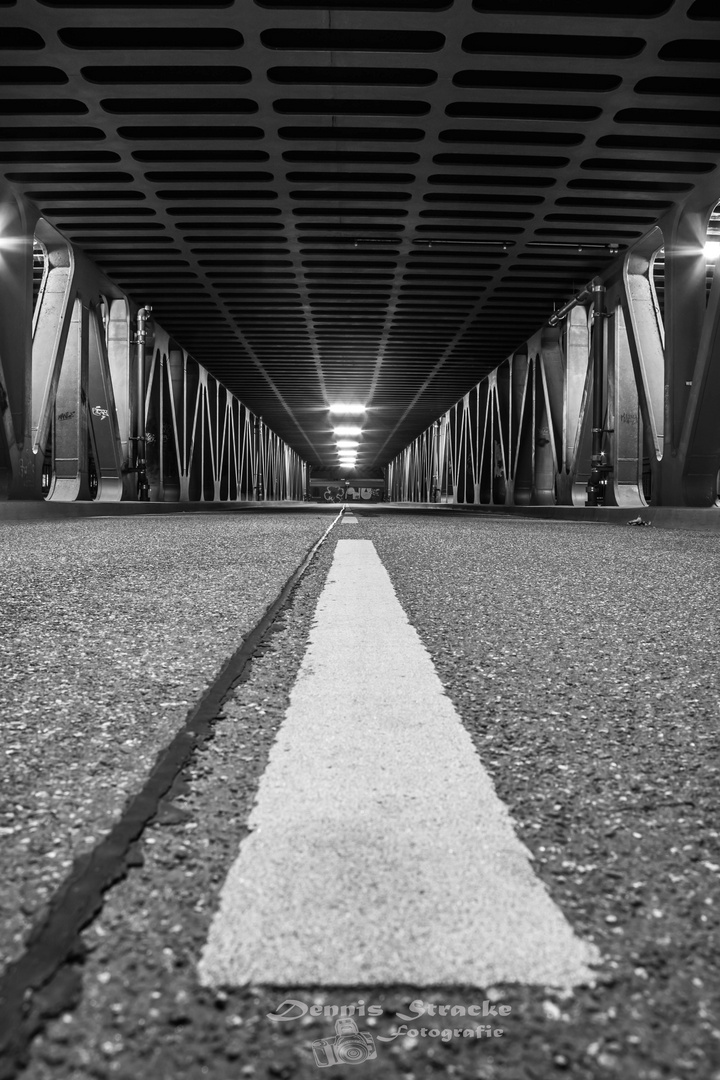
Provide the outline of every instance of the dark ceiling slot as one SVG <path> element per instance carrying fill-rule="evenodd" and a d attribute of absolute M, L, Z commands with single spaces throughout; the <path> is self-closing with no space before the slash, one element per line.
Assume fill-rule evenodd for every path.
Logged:
<path fill-rule="evenodd" d="M 680 183 L 622 180 L 586 179 L 576 179 L 568 182 L 567 188 L 614 191 L 623 191 L 680 193 L 692 190 L 693 185 Z"/>
<path fill-rule="evenodd" d="M 523 220 L 532 220 L 534 215 L 530 213 L 516 212 L 470 211 L 463 211 L 421 210 L 419 216 L 423 218 L 476 220 L 481 219 L 518 221 Z"/>
<path fill-rule="evenodd" d="M 673 96 L 684 96 L 720 97 L 720 79 L 711 78 L 669 77 L 651 77 L 640 80 L 634 87 L 635 92 L 639 94 L 652 94 Z"/>
<path fill-rule="evenodd" d="M 718 58 L 718 44 L 716 39 L 709 38 L 705 39 L 681 39 L 667 43 L 659 51 L 659 58 L 663 60 L 694 62 L 711 62 L 717 64 Z"/>
<path fill-rule="evenodd" d="M 361 275 L 349 273 L 341 273 L 326 271 L 310 271 L 304 275 L 308 280 L 325 279 L 329 278 L 332 282 L 357 281 L 365 281 L 370 280 L 374 281 L 387 280 L 391 281 L 394 280 L 394 274 L 390 273 L 374 273 L 370 272 Z"/>
<path fill-rule="evenodd" d="M 415 184 L 415 176 L 411 173 L 374 173 L 350 172 L 346 173 L 334 172 L 288 172 L 287 179 L 293 184 Z"/>
<path fill-rule="evenodd" d="M 145 172 L 146 179 L 152 182 L 205 183 L 224 183 L 273 182 L 274 176 L 271 172 L 253 171 L 234 172 L 230 171 L 178 171 Z"/>
<path fill-rule="evenodd" d="M 395 268 L 398 263 L 386 261 L 379 261 L 361 260 L 353 261 L 313 259 L 301 262 L 304 268 L 324 268 L 329 269 L 357 267 L 359 270 L 372 269 Z"/>
<path fill-rule="evenodd" d="M 58 151 L 14 150 L 0 152 L 0 163 L 55 164 L 93 164 L 116 163 L 121 161 L 120 155 L 109 151 Z"/>
<path fill-rule="evenodd" d="M 67 75 L 58 68 L 39 66 L 35 67 L 7 66 L 0 68 L 0 85 L 10 86 L 15 85 L 63 85 L 69 81 Z"/>
<path fill-rule="evenodd" d="M 602 58 L 627 58 L 639 55 L 647 44 L 642 38 L 593 35 L 499 33 L 480 33 L 469 34 L 462 42 L 463 51 L 476 54 L 520 56 L 524 55 Z"/>
<path fill-rule="evenodd" d="M 156 212 L 153 208 L 145 207 L 57 207 L 42 206 L 43 212 L 49 215 L 71 214 L 77 217 L 98 217 L 103 216 L 122 217 L 140 217 L 155 216 Z M 47 196 L 40 195 L 40 199 Z M 135 228 L 134 223 L 130 227 Z"/>
<path fill-rule="evenodd" d="M 215 115 L 252 114 L 258 111 L 258 104 L 250 99 L 236 98 L 164 98 L 151 97 L 143 98 L 105 99 L 100 102 L 103 109 L 110 114 L 128 114 L 137 115 L 160 114 L 179 114 L 188 116 L 202 114 Z"/>
<path fill-rule="evenodd" d="M 485 130 L 479 129 L 449 129 L 440 132 L 439 137 L 440 142 L 475 143 L 492 143 L 510 145 L 536 145 L 571 146 L 581 144 L 586 137 L 581 133 L 553 132 Z"/>
<path fill-rule="evenodd" d="M 363 232 L 400 232 L 404 231 L 405 226 L 400 224 L 387 224 L 383 223 L 365 224 L 357 222 L 343 223 L 321 222 L 297 222 L 295 226 L 299 229 L 310 229 L 327 231 L 334 230 L 344 230 L 351 234 L 347 237 L 341 237 L 322 236 L 315 239 L 308 237 L 303 237 L 303 243 L 317 242 L 328 243 L 353 243 L 356 235 Z M 407 213 L 403 211 L 399 213 Z"/>
<path fill-rule="evenodd" d="M 58 228 L 80 230 L 84 232 L 97 231 L 121 231 L 126 232 L 133 231 L 137 232 L 144 231 L 161 231 L 165 229 L 165 224 L 154 222 L 126 222 L 122 223 L 65 221 L 67 222 L 57 222 Z M 74 208 L 65 208 L 63 214 L 75 213 Z M 123 235 L 122 240 L 127 243 L 130 238 Z M 93 237 L 93 242 L 98 242 L 99 237 Z M 160 238 L 153 237 L 153 243 Z"/>
<path fill-rule="evenodd" d="M 636 238 L 643 235 L 642 230 L 619 230 L 613 227 L 602 230 L 587 228 L 574 228 L 548 227 L 536 229 L 536 235 L 543 236 L 567 237 L 574 239 L 580 239 L 584 238 L 588 240 L 610 238 Z"/>
<path fill-rule="evenodd" d="M 523 155 L 494 155 L 472 154 L 456 154 L 449 153 L 436 155 L 432 158 L 434 163 L 439 165 L 515 167 L 556 168 L 560 168 L 568 165 L 570 160 L 566 157 Z"/>
<path fill-rule="evenodd" d="M 430 105 L 426 102 L 421 101 L 370 99 L 314 99 L 293 98 L 289 99 L 278 99 L 272 103 L 275 110 L 278 114 L 357 115 L 410 116 L 423 116 L 430 112 Z"/>
<path fill-rule="evenodd" d="M 216 9 L 232 7 L 234 0 L 189 0 L 37 0 L 44 6 L 55 8 L 82 8 L 86 10 L 101 10 L 110 8 L 125 9 L 203 9 L 207 8 Z"/>
<path fill-rule="evenodd" d="M 554 186 L 557 181 L 552 177 L 532 176 L 500 175 L 496 176 L 469 174 L 433 174 L 428 177 L 429 184 L 448 186 L 452 185 L 467 186 L 540 187 L 544 188 Z"/>
<path fill-rule="evenodd" d="M 48 127 L 25 126 L 14 128 L 0 128 L 0 141 L 26 141 L 35 143 L 42 141 L 98 141 L 106 139 L 105 133 L 97 128 L 87 127 Z"/>
<path fill-rule="evenodd" d="M 108 254 L 117 255 L 137 255 L 141 257 L 148 255 L 176 255 L 181 254 L 180 249 L 172 248 L 167 248 L 163 250 L 156 250 L 152 247 L 145 247 L 138 252 L 134 246 L 128 247 L 113 247 Z M 137 242 L 147 245 L 162 244 L 168 244 L 173 242 L 170 237 L 143 237 L 137 238 Z M 112 244 L 125 243 L 133 243 L 135 238 L 117 237 L 107 238 Z M 101 256 L 107 253 L 104 248 L 86 248 L 86 254 L 93 256 Z M 98 243 L 100 238 L 92 237 L 92 243 Z"/>
<path fill-rule="evenodd" d="M 79 184 L 99 184 L 132 182 L 134 178 L 130 173 L 108 172 L 16 172 L 6 174 L 8 180 L 18 183 L 56 183 Z"/>
<path fill-rule="evenodd" d="M 328 6 L 334 10 L 349 11 L 432 12 L 449 10 L 455 0 L 373 0 L 333 0 Z M 254 0 L 258 7 L 276 10 L 288 10 L 292 11 L 313 10 L 324 7 L 315 0 Z"/>
<path fill-rule="evenodd" d="M 468 237 L 491 232 L 498 232 L 504 235 L 509 232 L 521 232 L 525 230 L 504 226 L 461 225 L 419 225 L 416 230 L 418 232 L 443 232 L 448 234 L 448 238 L 452 233 L 466 234 Z M 493 250 L 492 254 L 494 258 L 499 257 Z M 438 237 L 438 241 L 442 238 Z"/>
<path fill-rule="evenodd" d="M 623 223 L 652 225 L 656 221 L 655 217 L 649 217 L 637 215 L 619 215 L 609 216 L 593 215 L 592 220 L 593 224 L 623 225 Z M 566 213 L 550 213 L 545 215 L 544 221 L 558 221 L 584 223 L 588 222 L 587 215 Z"/>
<path fill-rule="evenodd" d="M 177 200 L 181 199 L 196 200 L 214 200 L 218 199 L 235 200 L 274 200 L 278 198 L 278 193 L 267 189 L 250 190 L 246 189 L 225 189 L 196 190 L 164 189 L 156 192 L 157 197 L 164 200 Z"/>
<path fill-rule="evenodd" d="M 294 216 L 327 216 L 332 217 L 336 216 L 351 217 L 404 217 L 408 215 L 408 211 L 403 209 L 391 209 L 380 207 L 299 207 L 292 210 Z M 318 223 L 318 227 L 324 228 L 329 226 Z"/>
<path fill-rule="evenodd" d="M 500 226 L 483 225 L 475 226 L 459 226 L 447 225 L 443 223 L 417 225 L 416 232 L 423 232 L 464 233 L 476 235 L 477 234 L 496 234 L 502 237 L 523 233 L 524 229 L 517 227 L 504 225 Z"/>
<path fill-rule="evenodd" d="M 156 268 L 170 267 L 171 269 L 177 267 L 189 267 L 190 263 L 185 260 L 179 259 L 174 259 L 169 263 L 164 259 L 126 259 L 109 258 L 102 256 L 102 263 L 105 268 L 122 269 L 143 268 L 147 267 Z M 164 256 L 168 254 L 167 252 L 161 252 Z"/>
<path fill-rule="evenodd" d="M 524 72 L 480 70 L 464 70 L 457 73 L 452 80 L 454 85 L 462 88 L 485 89 L 534 90 L 558 92 L 585 93 L 608 92 L 617 88 L 623 82 L 620 76 L 605 74 L 582 74 L 571 72 Z"/>
<path fill-rule="evenodd" d="M 599 170 L 662 173 L 669 173 L 700 174 L 713 171 L 716 167 L 715 163 L 693 161 L 695 162 L 641 159 L 600 159 L 587 159 L 581 163 L 581 168 Z"/>
<path fill-rule="evenodd" d="M 614 118 L 617 123 L 655 125 L 663 127 L 667 125 L 698 126 L 720 128 L 720 116 L 717 111 L 662 109 L 651 109 L 633 108 L 622 110 L 616 114 Z"/>
<path fill-rule="evenodd" d="M 108 65 L 83 67 L 81 72 L 86 81 L 101 85 L 161 85 L 242 84 L 251 81 L 251 74 L 248 69 L 238 66 L 200 66 L 160 65 L 156 66 L 142 65 Z"/>
<path fill-rule="evenodd" d="M 424 86 L 431 85 L 437 81 L 437 73 L 429 69 L 410 68 L 344 67 L 289 66 L 270 68 L 267 73 L 268 80 L 277 84 L 290 85 L 359 85 L 382 86 Z"/>
<path fill-rule="evenodd" d="M 327 202 L 344 201 L 359 202 L 376 201 L 408 201 L 411 197 L 410 193 L 401 191 L 375 191 L 371 190 L 365 191 L 340 190 L 336 191 L 326 190 L 312 190 L 301 189 L 289 191 L 290 197 L 296 200 L 310 200 Z"/>
<path fill-rule="evenodd" d="M 167 213 L 173 216 L 177 215 L 238 216 L 279 216 L 282 212 L 279 208 L 273 207 L 251 206 L 246 207 L 232 206 L 214 206 L 210 207 L 186 206 L 179 207 L 167 207 Z M 201 225 L 203 229 L 209 226 Z"/>
<path fill-rule="evenodd" d="M 314 50 L 340 52 L 353 51 L 432 52 L 440 50 L 445 42 L 445 35 L 431 31 L 398 31 L 381 29 L 373 30 L 351 29 L 347 30 L 337 29 L 276 28 L 263 31 L 260 36 L 262 44 L 269 49 L 300 51 L 305 50 Z"/>
<path fill-rule="evenodd" d="M 356 239 L 352 237 L 302 237 L 302 244 L 335 244 L 354 245 Z M 371 251 L 374 253 L 379 250 L 377 244 L 395 244 L 399 243 L 399 237 L 382 237 L 377 239 L 377 242 L 371 238 L 366 238 L 362 241 L 367 245 L 363 251 Z M 364 229 L 371 228 L 370 226 L 363 226 Z M 298 222 L 298 228 L 300 228 L 300 222 Z M 404 227 L 399 226 L 400 230 Z M 308 251 L 312 251 L 309 247 Z M 370 242 L 372 246 L 370 249 Z"/>
<path fill-rule="evenodd" d="M 330 256 L 336 259 L 348 254 L 348 252 L 342 250 L 314 248 L 300 248 L 300 254 L 307 256 Z M 397 257 L 400 251 L 395 247 L 385 247 L 379 248 L 374 245 L 372 251 L 372 256 L 386 256 Z M 383 238 L 383 245 L 391 243 L 391 240 Z M 328 242 L 336 242 L 338 238 L 330 238 Z M 365 247 L 363 254 L 369 252 L 369 247 Z"/>
<path fill-rule="evenodd" d="M 483 13 L 538 15 L 543 16 L 560 16 L 614 18 L 653 18 L 664 14 L 670 10 L 674 0 L 598 0 L 580 5 L 574 0 L 501 0 L 473 0 L 473 6 L 476 11 Z"/>
<path fill-rule="evenodd" d="M 191 126 L 164 126 L 119 127 L 117 132 L 124 138 L 132 140 L 137 139 L 141 140 L 164 141 L 172 140 L 195 141 L 259 139 L 264 137 L 264 131 L 256 127 L 225 127 L 205 125 Z"/>
<path fill-rule="evenodd" d="M 212 280 L 220 280 L 236 279 L 241 280 L 250 278 L 255 281 L 262 280 L 270 280 L 293 279 L 294 281 L 295 276 L 294 272 L 277 271 L 265 271 L 260 269 L 256 269 L 251 271 L 216 271 L 208 272 L 207 276 Z"/>
<path fill-rule="evenodd" d="M 435 264 L 452 256 L 456 269 L 460 269 L 469 264 L 475 269 L 491 271 L 499 269 L 501 264 L 497 262 L 487 262 L 488 254 L 493 258 L 497 257 L 495 252 L 484 251 L 470 247 L 463 248 L 455 245 L 453 241 L 449 241 L 439 244 L 431 239 L 425 239 L 412 242 L 418 247 L 410 253 L 411 258 L 418 259 Z M 408 266 L 415 265 L 408 261 Z"/>
<path fill-rule="evenodd" d="M 565 196 L 556 200 L 556 205 L 561 205 L 596 208 L 604 208 L 642 210 L 656 210 L 660 211 L 669 208 L 673 203 L 664 201 L 611 198 L 573 197 Z"/>
<path fill-rule="evenodd" d="M 30 50 L 41 49 L 45 47 L 45 43 L 42 37 L 34 31 L 23 27 L 4 27 L 0 39 L 0 50 Z"/>
<path fill-rule="evenodd" d="M 114 275 L 118 280 L 122 281 L 139 280 L 143 279 L 148 280 L 197 280 L 197 275 L 193 272 L 168 270 L 167 267 L 156 271 L 151 269 L 147 270 L 142 268 L 136 271 L 122 271 Z"/>
<path fill-rule="evenodd" d="M 641 151 L 646 150 L 656 150 L 660 151 L 675 150 L 688 153 L 701 152 L 720 152 L 720 139 L 692 138 L 660 136 L 620 135 L 602 136 L 597 143 L 598 147 Z"/>
<path fill-rule="evenodd" d="M 568 250 L 562 253 L 544 252 L 542 255 L 543 264 L 550 262 L 562 262 L 570 264 L 574 268 L 584 267 L 593 265 L 589 260 L 588 253 L 580 253 L 575 250 Z M 522 260 L 533 260 L 537 261 L 539 257 L 538 253 L 528 253 L 519 253 L 518 258 Z M 601 251 L 598 255 L 603 255 Z"/>
<path fill-rule="evenodd" d="M 28 198 L 35 200 L 41 199 L 59 201 L 80 201 L 84 202 L 93 201 L 144 201 L 146 197 L 143 192 L 131 190 L 122 190 L 114 191 L 110 190 L 92 191 L 76 190 L 62 190 L 30 191 L 26 193 Z"/>
<path fill-rule="evenodd" d="M 238 268 L 245 267 L 292 267 L 292 262 L 288 260 L 268 259 L 259 259 L 255 260 L 243 259 L 200 259 L 198 265 L 205 267 L 234 267 Z"/>
<path fill-rule="evenodd" d="M 330 163 L 373 164 L 413 164 L 419 161 L 420 155 L 413 153 L 394 152 L 336 151 L 285 151 L 282 155 L 283 159 L 289 163 L 323 164 Z"/>
<path fill-rule="evenodd" d="M 329 140 L 341 142 L 354 141 L 367 141 L 371 142 L 382 141 L 419 141 L 425 138 L 424 130 L 415 128 L 341 127 L 323 127 L 301 126 L 299 127 L 283 127 L 278 130 L 278 134 L 282 139 L 312 141 Z"/>
<path fill-rule="evenodd" d="M 500 195 L 492 193 L 470 193 L 430 192 L 422 196 L 425 202 L 479 203 L 484 204 L 535 205 L 543 202 L 543 197 L 538 195 Z"/>
<path fill-rule="evenodd" d="M 720 10 L 717 5 L 716 0 L 695 0 L 687 13 L 688 18 L 698 20 L 709 20 L 716 21 L 720 20 Z"/>
<path fill-rule="evenodd" d="M 205 230 L 206 234 L 209 230 L 217 230 L 227 235 L 219 237 L 211 235 L 191 236 L 183 238 L 189 242 L 235 242 L 240 239 L 243 243 L 247 239 L 258 240 L 264 238 L 258 237 L 249 237 L 239 236 L 234 238 L 232 234 L 248 230 L 256 232 L 263 230 L 268 231 L 281 231 L 285 228 L 282 224 L 273 222 L 258 222 L 250 223 L 240 222 L 218 223 L 205 221 L 200 223 L 184 222 L 176 222 L 177 227 L 181 229 L 198 229 Z M 285 236 L 281 237 L 268 237 L 267 242 L 285 241 Z"/>
<path fill-rule="evenodd" d="M 228 150 L 218 150 L 214 148 L 205 150 L 169 150 L 133 151 L 132 156 L 135 160 L 145 163 L 191 163 L 254 162 L 265 162 L 269 160 L 269 153 L 262 151 Z"/>
<path fill-rule="evenodd" d="M 476 275 L 480 267 L 471 265 L 460 267 L 456 264 L 452 262 L 427 261 L 423 259 L 416 259 L 407 263 L 407 270 L 430 270 L 434 271 L 447 270 L 457 270 L 461 269 L 466 270 L 467 275 Z M 456 276 L 451 276 L 451 279 L 458 280 L 465 280 L 465 275 Z M 488 275 L 482 275 L 477 279 L 486 281 L 492 278 Z M 407 273 L 404 278 L 408 279 Z M 444 253 L 447 258 L 447 251 Z"/>
<path fill-rule="evenodd" d="M 228 28 L 188 27 L 177 27 L 166 25 L 161 27 L 69 27 L 58 30 L 58 36 L 63 44 L 71 48 L 87 50 L 142 51 L 153 50 L 227 50 L 240 48 L 244 43 L 243 37 L 238 31 Z"/>
<path fill-rule="evenodd" d="M 458 102 L 447 105 L 446 114 L 452 117 L 513 119 L 526 120 L 545 120 L 561 122 L 583 122 L 597 119 L 602 113 L 602 109 L 594 106 L 562 105 L 523 103 Z"/>

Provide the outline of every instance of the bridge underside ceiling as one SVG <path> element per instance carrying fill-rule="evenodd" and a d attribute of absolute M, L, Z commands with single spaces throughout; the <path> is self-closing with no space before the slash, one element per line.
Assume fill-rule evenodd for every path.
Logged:
<path fill-rule="evenodd" d="M 720 6 L 710 0 L 394 0 L 342 0 L 330 6 L 296 0 L 129 3 L 11 0 L 0 4 L 0 170 L 8 181 L 140 304 L 152 304 L 159 323 L 314 466 L 332 466 L 337 456 L 326 406 L 341 399 L 369 405 L 358 462 L 361 473 L 389 460 L 538 327 L 547 316 L 678 205 L 708 206 L 720 197 L 716 169 L 720 148 Z"/>

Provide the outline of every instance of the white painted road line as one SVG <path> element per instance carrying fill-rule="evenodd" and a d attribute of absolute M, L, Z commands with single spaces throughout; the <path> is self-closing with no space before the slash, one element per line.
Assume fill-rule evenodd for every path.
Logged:
<path fill-rule="evenodd" d="M 514 834 L 508 812 L 496 793 L 415 629 L 410 625 L 371 541 L 340 539 L 289 707 L 261 782 L 247 837 L 223 887 L 220 902 L 198 969 L 203 985 L 359 985 L 406 984 L 425 986 L 468 984 L 479 988 L 505 981 L 567 986 L 593 980 L 588 965 L 599 960 L 594 946 L 579 940 L 532 871 L 527 850 Z"/>

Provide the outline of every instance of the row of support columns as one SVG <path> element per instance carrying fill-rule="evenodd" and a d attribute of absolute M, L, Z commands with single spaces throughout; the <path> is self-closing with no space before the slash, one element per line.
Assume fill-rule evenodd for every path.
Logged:
<path fill-rule="evenodd" d="M 121 291 L 42 219 L 27 218 L 25 207 L 7 195 L 0 220 L 0 448 L 0 498 L 60 501 L 208 501 L 303 500 L 308 468 L 293 450 L 154 323 L 150 307 L 136 308 Z M 33 250 L 42 256 L 42 276 L 33 281 Z"/>
<path fill-rule="evenodd" d="M 711 208 L 683 211 L 650 232 L 620 258 L 602 278 L 594 279 L 569 303 L 390 463 L 387 472 L 389 498 L 395 501 L 482 503 L 489 505 L 518 505 L 711 506 L 717 504 L 720 444 L 720 272 L 709 265 L 705 249 Z"/>

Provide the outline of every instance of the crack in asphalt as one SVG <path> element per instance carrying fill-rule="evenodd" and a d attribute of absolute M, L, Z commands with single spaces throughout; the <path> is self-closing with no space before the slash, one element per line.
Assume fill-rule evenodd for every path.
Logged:
<path fill-rule="evenodd" d="M 264 613 L 189 713 L 184 725 L 160 754 L 142 789 L 130 800 L 120 820 L 94 849 L 74 861 L 73 868 L 53 896 L 44 919 L 32 930 L 24 954 L 9 965 L 0 980 L 0 1080 L 11 1080 L 26 1063 L 31 1041 L 53 1017 L 76 1007 L 81 997 L 80 962 L 86 952 L 79 934 L 102 910 L 105 893 L 127 875 L 129 869 L 143 859 L 136 848 L 146 826 L 164 812 L 179 791 L 178 783 L 193 754 L 213 737 L 213 726 L 231 689 L 248 676 L 251 659 L 318 551 L 343 514 L 342 508 L 325 532 L 310 549 Z"/>

